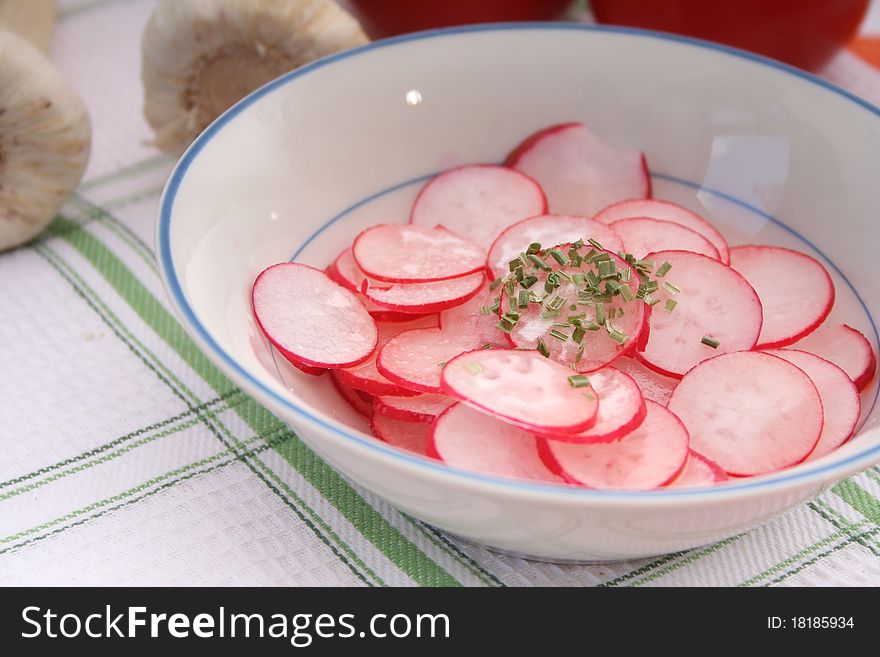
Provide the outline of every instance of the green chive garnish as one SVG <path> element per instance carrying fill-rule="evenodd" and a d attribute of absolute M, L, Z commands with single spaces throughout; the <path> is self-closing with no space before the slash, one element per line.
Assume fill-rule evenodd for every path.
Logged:
<path fill-rule="evenodd" d="M 580 374 L 576 375 L 572 375 L 568 377 L 568 382 L 571 388 L 576 389 L 589 386 L 590 382 L 589 378 L 586 375 Z"/>
<path fill-rule="evenodd" d="M 675 295 L 681 292 L 680 288 L 667 281 L 666 280 L 663 284 L 664 289 L 671 295 Z"/>
<path fill-rule="evenodd" d="M 545 320 L 552 319 L 556 319 L 559 315 L 559 311 L 548 310 L 544 311 L 540 314 L 540 319 Z"/>
<path fill-rule="evenodd" d="M 491 311 L 489 307 L 487 306 L 481 306 L 480 311 L 481 315 L 490 315 Z"/>
<path fill-rule="evenodd" d="M 668 312 L 672 312 L 676 306 L 677 305 L 677 301 L 673 299 L 668 299 L 665 304 L 665 311 Z"/>
<path fill-rule="evenodd" d="M 529 275 L 524 277 L 520 284 L 523 288 L 528 289 L 539 279 L 533 275 Z"/>
<path fill-rule="evenodd" d="M 596 322 L 600 324 L 605 324 L 606 319 L 605 314 L 605 303 L 597 303 L 595 312 Z"/>
<path fill-rule="evenodd" d="M 720 341 L 717 340 L 708 336 L 702 336 L 701 343 L 710 347 L 716 350 L 720 345 Z"/>
<path fill-rule="evenodd" d="M 604 250 L 602 246 L 599 242 L 594 239 L 591 238 L 586 241 L 590 244 L 590 245 L 599 250 Z"/>
<path fill-rule="evenodd" d="M 524 290 L 520 290 L 518 294 L 517 301 L 517 307 L 522 309 L 528 307 L 530 300 L 528 291 Z"/>
<path fill-rule="evenodd" d="M 541 244 L 536 242 L 530 244 L 527 249 L 526 252 L 527 255 L 535 254 L 541 250 Z"/>
<path fill-rule="evenodd" d="M 620 283 L 617 280 L 611 279 L 606 281 L 605 286 L 605 292 L 612 295 L 616 294 L 620 291 L 621 287 Z"/>
<path fill-rule="evenodd" d="M 583 328 L 579 326 L 576 326 L 572 334 L 572 340 L 578 344 L 582 344 L 583 340 L 585 336 L 585 332 Z"/>
<path fill-rule="evenodd" d="M 569 336 L 556 329 L 552 329 L 548 332 L 550 336 L 555 338 L 564 342 L 567 341 Z"/>
<path fill-rule="evenodd" d="M 583 357 L 585 347 L 585 343 L 582 343 L 578 349 L 575 356 L 575 363 L 578 363 Z"/>
<path fill-rule="evenodd" d="M 503 279 L 504 278 L 501 277 L 497 278 L 491 282 L 489 287 L 490 291 L 493 291 L 503 283 Z"/>
<path fill-rule="evenodd" d="M 528 259 L 538 268 L 545 271 L 550 271 L 551 269 L 539 256 L 533 253 L 528 253 Z"/>
<path fill-rule="evenodd" d="M 672 267 L 671 263 L 665 260 L 657 269 L 655 273 L 656 277 L 661 277 L 665 276 Z"/>
<path fill-rule="evenodd" d="M 542 338 L 538 338 L 536 348 L 541 355 L 545 357 L 549 357 L 550 355 L 549 349 L 547 347 Z"/>
<path fill-rule="evenodd" d="M 621 297 L 627 302 L 632 302 L 636 298 L 631 289 L 628 285 L 623 285 L 619 287 Z"/>
<path fill-rule="evenodd" d="M 607 330 L 610 337 L 614 340 L 621 344 L 622 344 L 626 341 L 627 337 L 625 334 L 607 324 L 606 323 Z"/>
<path fill-rule="evenodd" d="M 521 261 L 519 257 L 518 257 L 508 262 L 509 272 L 514 272 L 516 269 L 522 265 Z"/>
<path fill-rule="evenodd" d="M 570 263 L 571 259 L 566 256 L 560 249 L 556 248 L 550 250 L 550 255 L 560 266 L 564 266 Z"/>
<path fill-rule="evenodd" d="M 477 362 L 468 362 L 464 364 L 468 370 L 472 375 L 476 375 L 481 374 L 484 370 L 483 366 Z"/>

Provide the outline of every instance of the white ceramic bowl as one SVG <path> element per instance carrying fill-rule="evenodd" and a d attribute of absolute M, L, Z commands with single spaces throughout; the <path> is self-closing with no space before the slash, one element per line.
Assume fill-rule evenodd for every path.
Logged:
<path fill-rule="evenodd" d="M 509 480 L 452 469 L 400 452 L 365 435 L 363 423 L 337 397 L 326 377 L 312 378 L 275 362 L 249 311 L 249 293 L 254 276 L 267 265 L 292 258 L 322 267 L 366 225 L 403 220 L 420 183 L 439 170 L 465 163 L 499 161 L 512 146 L 538 127 L 580 119 L 610 142 L 646 151 L 657 197 L 678 201 L 712 218 L 733 243 L 762 242 L 793 246 L 822 258 L 835 278 L 838 294 L 834 315 L 861 329 L 876 345 L 880 292 L 876 270 L 880 231 L 877 219 L 877 189 L 880 170 L 880 110 L 804 73 L 733 49 L 662 34 L 565 24 L 524 24 L 473 27 L 416 34 L 376 43 L 319 61 L 274 81 L 236 105 L 205 131 L 180 161 L 164 192 L 157 234 L 164 280 L 183 324 L 209 358 L 245 390 L 288 422 L 310 446 L 343 474 L 412 515 L 467 539 L 508 551 L 546 559 L 605 560 L 640 557 L 695 547 L 736 534 L 795 504 L 807 500 L 832 483 L 880 460 L 880 412 L 874 411 L 875 386 L 864 395 L 866 421 L 858 437 L 832 455 L 780 473 L 709 489 L 644 492 L 603 492 Z"/>

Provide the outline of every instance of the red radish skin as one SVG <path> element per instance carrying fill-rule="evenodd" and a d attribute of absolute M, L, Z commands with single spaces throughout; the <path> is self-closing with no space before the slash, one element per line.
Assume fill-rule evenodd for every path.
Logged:
<path fill-rule="evenodd" d="M 441 226 L 479 246 L 486 250 L 504 229 L 524 218 L 544 213 L 547 209 L 547 202 L 543 190 L 534 180 L 522 173 L 506 167 L 491 165 L 468 165 L 449 170 L 436 176 L 423 187 L 413 205 L 410 220 L 412 224 L 430 227 Z"/>
<path fill-rule="evenodd" d="M 420 455 L 425 456 L 428 438 L 430 430 L 430 425 L 423 422 L 413 422 L 392 418 L 386 415 L 374 413 L 370 421 L 370 428 L 374 436 L 380 440 L 401 449 Z"/>
<path fill-rule="evenodd" d="M 742 351 L 717 356 L 704 361 L 688 372 L 673 392 L 667 408 L 678 415 L 690 433 L 693 449 L 710 459 L 731 476 L 748 476 L 769 473 L 800 463 L 812 452 L 820 436 L 824 422 L 822 404 L 817 388 L 804 371 L 779 357 L 767 353 Z"/>
<path fill-rule="evenodd" d="M 594 219 L 600 223 L 611 224 L 619 220 L 635 218 L 648 218 L 675 223 L 690 229 L 700 234 L 715 246 L 723 263 L 729 264 L 730 260 L 728 244 L 719 231 L 709 222 L 699 215 L 684 207 L 671 202 L 657 199 L 629 199 L 610 205 L 597 214 Z"/>
<path fill-rule="evenodd" d="M 751 349 L 756 344 L 762 323 L 762 308 L 756 292 L 740 274 L 717 260 L 701 255 L 683 251 L 665 251 L 649 254 L 648 258 L 660 266 L 667 261 L 673 266 L 661 280 L 675 285 L 682 291 L 672 296 L 662 285 L 654 295 L 661 301 L 652 308 L 649 339 L 643 351 L 637 352 L 637 356 L 645 365 L 663 375 L 679 378 L 700 362 L 719 354 Z M 718 340 L 720 344 L 716 349 L 702 343 L 703 336 Z M 678 302 L 673 311 L 667 312 L 664 307 L 669 298 Z"/>
<path fill-rule="evenodd" d="M 536 438 L 529 432 L 462 404 L 455 404 L 438 416 L 433 425 L 428 443 L 427 453 L 450 466 L 492 475 L 537 481 L 563 483 L 560 477 L 549 471 L 538 454 Z"/>
<path fill-rule="evenodd" d="M 462 304 L 472 298 L 480 291 L 485 279 L 482 271 L 468 276 L 447 281 L 418 284 L 407 284 L 395 285 L 385 288 L 367 286 L 363 288 L 364 295 L 376 305 L 391 311 L 415 314 L 428 314 L 441 312 Z"/>
<path fill-rule="evenodd" d="M 827 270 L 815 259 L 805 254 L 786 248 L 762 245 L 747 245 L 733 248 L 730 253 L 732 267 L 750 283 L 760 298 L 764 312 L 764 321 L 758 343 L 758 348 L 766 348 L 787 346 L 804 337 L 819 327 L 831 311 L 835 297 L 835 288 Z"/>
<path fill-rule="evenodd" d="M 592 238 L 599 243 L 607 250 L 614 253 L 623 250 L 623 242 L 613 229 L 585 217 L 562 215 L 543 214 L 528 218 L 513 225 L 497 236 L 491 246 L 487 260 L 487 266 L 492 278 L 506 275 L 509 271 L 508 263 L 522 252 L 532 243 L 539 243 L 546 248 Z"/>
<path fill-rule="evenodd" d="M 672 488 L 712 486 L 730 479 L 728 475 L 715 463 L 691 449 L 685 466 L 679 476 L 668 486 Z"/>
<path fill-rule="evenodd" d="M 542 356 L 534 351 L 487 349 L 468 352 L 451 359 L 442 370 L 441 387 L 445 393 L 485 412 L 528 430 L 558 433 L 577 433 L 590 428 L 595 421 L 598 408 L 598 399 L 590 386 L 574 389 L 567 383 L 571 370 Z"/>
<path fill-rule="evenodd" d="M 544 308 L 539 304 L 530 304 L 528 308 L 519 310 L 520 318 L 507 337 L 513 347 L 536 349 L 539 338 L 543 340 L 549 351 L 551 359 L 570 367 L 577 372 L 590 372 L 606 366 L 638 344 L 640 335 L 644 328 L 645 304 L 638 299 L 628 303 L 617 295 L 608 306 L 617 312 L 625 307 L 624 317 L 615 319 L 612 325 L 628 337 L 624 344 L 617 343 L 604 331 L 589 332 L 583 341 L 586 346 L 581 359 L 575 362 L 579 345 L 570 339 L 564 342 L 548 336 L 556 319 L 540 318 Z M 618 270 L 631 269 L 629 285 L 633 293 L 637 292 L 639 281 L 638 273 L 615 254 L 610 254 Z M 563 280 L 555 292 L 567 298 L 569 303 L 577 299 L 575 283 Z M 592 306 L 580 306 L 577 311 L 586 313 L 585 321 L 594 321 L 596 309 Z M 533 287 L 541 290 L 547 275 L 543 272 L 535 272 L 538 276 L 538 281 Z M 501 313 L 510 311 L 507 296 L 502 294 Z M 561 250 L 567 251 L 567 244 Z"/>
<path fill-rule="evenodd" d="M 861 403 L 858 390 L 845 371 L 828 361 L 808 352 L 791 349 L 773 349 L 766 352 L 786 360 L 804 371 L 816 386 L 822 402 L 824 417 L 823 427 L 819 440 L 807 459 L 816 459 L 828 454 L 848 440 L 853 435 L 861 413 Z"/>
<path fill-rule="evenodd" d="M 252 291 L 252 307 L 256 321 L 264 335 L 285 358 L 311 367 L 326 368 L 350 367 L 365 361 L 374 353 L 378 337 L 376 323 L 353 293 L 333 281 L 322 272 L 310 266 L 288 262 L 274 265 L 264 270 L 255 280 Z"/>
<path fill-rule="evenodd" d="M 376 363 L 379 351 L 388 340 L 403 331 L 415 328 L 427 328 L 436 326 L 437 316 L 433 315 L 406 323 L 395 323 L 379 324 L 377 346 L 372 355 L 364 362 L 356 366 L 337 370 L 341 381 L 352 388 L 374 395 L 413 396 L 419 392 L 408 389 L 388 380 L 378 371 Z"/>
<path fill-rule="evenodd" d="M 377 362 L 378 371 L 389 380 L 409 389 L 429 393 L 442 393 L 440 382 L 442 368 L 447 361 L 462 353 L 480 348 L 481 344 L 471 332 L 452 329 L 429 328 L 404 331 L 391 339 L 380 350 Z"/>
<path fill-rule="evenodd" d="M 375 284 L 375 281 L 369 281 L 368 277 L 361 271 L 354 260 L 350 246 L 342 252 L 327 268 L 325 272 L 331 279 L 355 293 L 373 318 L 378 322 L 390 322 L 411 321 L 418 315 L 387 310 L 378 306 L 361 294 L 360 290 L 365 279 L 369 284 Z"/>
<path fill-rule="evenodd" d="M 634 218 L 616 221 L 609 225 L 623 241 L 625 251 L 640 259 L 644 258 L 651 252 L 667 250 L 682 250 L 698 253 L 717 260 L 721 259 L 717 248 L 707 239 L 695 231 L 675 223 L 647 218 Z"/>
<path fill-rule="evenodd" d="M 459 278 L 480 271 L 484 264 L 485 250 L 442 227 L 427 227 L 408 224 L 381 224 L 367 229 L 356 238 L 352 250 L 354 260 L 363 272 L 375 280 L 392 283 L 426 283 Z"/>
<path fill-rule="evenodd" d="M 630 376 L 638 385 L 644 398 L 651 400 L 665 406 L 678 382 L 675 378 L 665 376 L 645 366 L 635 358 L 627 356 L 617 359 L 614 363 L 614 367 Z"/>
<path fill-rule="evenodd" d="M 689 439 L 688 432 L 680 420 L 670 410 L 648 400 L 645 420 L 639 427 L 618 441 L 607 443 L 574 444 L 547 440 L 539 442 L 539 452 L 550 470 L 559 473 L 568 482 L 596 489 L 647 490 L 661 487 L 676 479 L 686 463 L 689 453 Z"/>
<path fill-rule="evenodd" d="M 320 376 L 326 373 L 329 369 L 325 368 L 315 367 L 307 365 L 292 358 L 285 356 L 285 360 L 297 369 L 305 374 L 312 376 Z"/>
<path fill-rule="evenodd" d="M 640 151 L 616 149 L 603 142 L 582 123 L 569 123 L 549 127 L 532 135 L 512 151 L 506 161 L 507 165 L 530 176 L 544 189 L 551 213 L 591 216 L 610 204 L 624 199 L 649 197 L 651 192 L 650 178 L 644 156 Z"/>
<path fill-rule="evenodd" d="M 374 404 L 371 396 L 348 386 L 341 379 L 338 370 L 330 370 L 330 377 L 333 384 L 339 394 L 356 412 L 365 417 L 369 418 L 372 416 Z"/>
<path fill-rule="evenodd" d="M 421 395 L 410 397 L 402 397 L 386 396 L 378 398 L 375 405 L 375 412 L 386 415 L 391 418 L 419 422 L 430 422 L 457 401 L 447 395 L 426 393 Z"/>
<path fill-rule="evenodd" d="M 865 389 L 873 378 L 876 371 L 877 362 L 874 350 L 863 334 L 846 324 L 826 324 L 796 343 L 791 347 L 815 354 L 835 364 L 843 369 L 861 392 Z"/>
<path fill-rule="evenodd" d="M 594 425 L 586 431 L 578 434 L 540 434 L 544 439 L 576 443 L 592 443 L 609 442 L 619 439 L 639 427 L 646 416 L 646 405 L 641 391 L 636 383 L 631 377 L 612 367 L 606 367 L 591 373 L 589 377 L 590 383 L 599 399 L 599 407 Z"/>

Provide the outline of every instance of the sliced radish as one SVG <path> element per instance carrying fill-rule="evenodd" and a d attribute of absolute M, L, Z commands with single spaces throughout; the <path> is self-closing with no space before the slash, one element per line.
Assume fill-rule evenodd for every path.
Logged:
<path fill-rule="evenodd" d="M 583 323 L 596 323 L 596 305 L 579 305 L 576 310 L 571 310 L 571 305 L 578 302 L 578 291 L 581 286 L 570 280 L 561 279 L 559 287 L 548 298 L 556 295 L 565 299 L 560 315 L 555 318 L 546 316 L 546 303 L 530 303 L 526 309 L 517 308 L 520 317 L 509 333 L 509 340 L 514 347 L 536 349 L 539 345 L 539 339 L 546 346 L 551 358 L 579 372 L 589 372 L 605 366 L 634 346 L 644 328 L 645 303 L 638 299 L 628 302 L 618 295 L 603 306 L 605 315 L 615 314 L 615 318 L 608 323 L 626 338 L 622 343 L 613 339 L 606 328 L 600 327 L 596 330 L 588 331 L 580 344 L 571 338 L 574 332 L 573 328 L 561 329 L 568 339 L 562 340 L 552 336 L 552 331 L 559 330 L 555 325 L 571 316 L 584 313 Z M 628 286 L 634 295 L 638 291 L 639 278 L 635 270 L 622 259 L 609 253 L 610 258 L 615 262 L 618 271 L 630 270 Z M 532 288 L 542 293 L 549 272 L 537 271 L 538 281 Z M 511 312 L 510 300 L 504 293 L 501 297 L 501 314 Z M 572 274 L 582 270 L 569 267 L 562 267 L 567 273 Z M 585 255 L 591 247 L 587 246 L 582 251 Z M 622 308 L 624 312 L 623 317 L 618 316 Z"/>
<path fill-rule="evenodd" d="M 562 244 L 573 243 L 579 240 L 587 241 L 593 239 L 602 245 L 606 250 L 616 253 L 623 249 L 623 242 L 613 229 L 586 217 L 562 215 L 544 214 L 528 218 L 509 227 L 497 237 L 491 245 L 487 261 L 487 265 L 493 277 L 504 276 L 509 272 L 508 263 L 533 243 L 538 243 L 547 248 Z"/>
<path fill-rule="evenodd" d="M 741 274 L 757 292 L 764 310 L 764 320 L 758 343 L 759 348 L 777 347 L 790 345 L 819 327 L 831 311 L 835 297 L 834 285 L 826 269 L 815 259 L 802 253 L 785 248 L 761 245 L 746 245 L 730 249 L 731 266 Z"/>
<path fill-rule="evenodd" d="M 366 287 L 362 290 L 366 297 L 377 305 L 392 311 L 422 314 L 436 313 L 460 305 L 477 294 L 483 284 L 485 277 L 482 271 L 468 276 L 445 281 L 417 284 L 403 284 L 386 287 Z"/>
<path fill-rule="evenodd" d="M 683 250 L 698 253 L 720 261 L 720 256 L 716 247 L 707 239 L 698 233 L 679 224 L 648 218 L 634 218 L 615 221 L 609 226 L 622 238 L 625 250 L 641 260 L 651 252 L 667 250 Z"/>
<path fill-rule="evenodd" d="M 517 147 L 507 158 L 507 165 L 530 176 L 540 184 L 547 196 L 550 210 L 554 213 L 591 216 L 610 204 L 624 199 L 648 197 L 651 192 L 650 178 L 644 156 L 640 151 L 617 149 L 606 144 L 581 123 L 570 123 L 550 127 L 533 134 Z"/>
<path fill-rule="evenodd" d="M 375 437 L 396 447 L 421 455 L 426 455 L 426 449 L 430 428 L 429 424 L 422 422 L 414 422 L 392 418 L 386 415 L 374 413 L 370 421 L 370 428 Z"/>
<path fill-rule="evenodd" d="M 291 357 L 280 354 L 286 358 L 284 359 L 300 371 L 311 376 L 320 376 L 327 372 L 328 368 L 314 367 L 306 364 Z"/>
<path fill-rule="evenodd" d="M 472 406 L 529 430 L 576 433 L 588 429 L 595 421 L 598 405 L 597 397 L 590 386 L 574 388 L 568 383 L 571 370 L 532 351 L 486 349 L 467 352 L 452 359 L 442 370 L 441 384 L 444 392 Z"/>
<path fill-rule="evenodd" d="M 471 408 L 464 404 L 457 404 L 444 411 L 434 422 L 429 440 L 427 453 L 451 466 L 488 474 L 524 479 L 562 483 L 561 478 L 548 470 L 538 454 L 536 437 L 529 432 Z"/>
<path fill-rule="evenodd" d="M 506 167 L 491 165 L 468 165 L 449 170 L 434 177 L 420 192 L 412 208 L 410 223 L 433 228 L 440 225 L 486 250 L 501 231 L 524 218 L 546 212 L 547 204 L 543 191 L 535 181 L 522 173 Z"/>
<path fill-rule="evenodd" d="M 775 471 L 801 462 L 815 447 L 823 427 L 823 408 L 817 388 L 804 371 L 781 358 L 766 353 L 741 351 L 722 355 L 704 361 L 687 373 L 673 393 L 667 407 L 678 415 L 690 433 L 693 448 L 713 461 L 729 474 L 737 476 L 756 475 Z"/>
<path fill-rule="evenodd" d="M 339 394 L 356 412 L 365 417 L 369 418 L 373 413 L 373 405 L 372 396 L 350 387 L 342 381 L 338 370 L 330 370 L 330 377 L 333 384 Z"/>
<path fill-rule="evenodd" d="M 264 270 L 255 280 L 252 292 L 252 306 L 257 323 L 270 342 L 287 358 L 312 367 L 348 367 L 364 361 L 374 352 L 377 341 L 377 328 L 375 322 L 353 293 L 333 281 L 322 272 L 309 266 L 290 262 L 274 265 Z"/>
<path fill-rule="evenodd" d="M 371 280 L 359 269 L 353 257 L 351 248 L 346 248 L 327 268 L 325 272 L 331 279 L 355 293 L 373 318 L 378 322 L 389 322 L 412 321 L 418 314 L 408 313 L 388 310 L 377 305 L 360 293 L 365 279 L 369 285 L 378 283 Z M 379 288 L 388 285 L 379 283 Z"/>
<path fill-rule="evenodd" d="M 691 450 L 685 466 L 680 474 L 669 486 L 672 487 L 684 487 L 711 486 L 729 479 L 728 475 L 716 464 L 705 457 L 696 452 Z"/>
<path fill-rule="evenodd" d="M 386 415 L 391 418 L 419 422 L 431 422 L 437 416 L 457 401 L 447 395 L 427 393 L 411 397 L 387 396 L 378 398 L 375 407 L 375 412 Z"/>
<path fill-rule="evenodd" d="M 497 314 L 483 314 L 482 308 L 491 306 L 498 297 L 498 293 L 490 291 L 485 283 L 478 293 L 464 303 L 444 311 L 440 313 L 440 327 L 445 330 L 452 330 L 463 333 L 469 333 L 474 336 L 474 343 L 476 347 L 482 347 L 488 345 L 505 348 L 508 344 L 502 332 L 496 326 L 498 319 Z"/>
<path fill-rule="evenodd" d="M 688 457 L 689 437 L 684 425 L 673 413 L 656 403 L 647 400 L 646 417 L 639 427 L 618 441 L 607 443 L 575 444 L 548 440 L 540 443 L 539 450 L 550 470 L 559 473 L 567 481 L 596 489 L 627 489 L 640 490 L 657 488 L 675 479 L 682 469 Z"/>
<path fill-rule="evenodd" d="M 575 443 L 585 443 L 608 442 L 621 438 L 637 428 L 646 417 L 646 405 L 639 387 L 631 377 L 612 367 L 607 367 L 590 373 L 589 382 L 599 399 L 599 407 L 594 425 L 587 431 L 575 434 L 540 434 L 544 438 Z"/>
<path fill-rule="evenodd" d="M 701 255 L 683 251 L 663 251 L 648 255 L 659 269 L 666 261 L 672 265 L 654 296 L 661 301 L 653 307 L 650 324 L 650 335 L 644 350 L 636 354 L 646 365 L 667 376 L 680 377 L 698 363 L 717 354 L 754 348 L 761 329 L 762 311 L 758 295 L 740 274 L 717 260 Z M 672 284 L 681 291 L 673 295 L 665 288 L 665 284 Z M 704 338 L 718 341 L 717 349 L 704 343 Z M 667 311 L 667 300 L 676 301 L 673 311 Z"/>
<path fill-rule="evenodd" d="M 877 362 L 875 354 L 869 342 L 862 333 L 845 324 L 826 324 L 793 345 L 794 348 L 813 353 L 841 367 L 854 382 L 859 391 L 864 390 L 875 374 Z"/>
<path fill-rule="evenodd" d="M 598 222 L 610 224 L 623 219 L 640 218 L 645 217 L 663 221 L 673 222 L 697 232 L 711 242 L 717 250 L 723 263 L 729 264 L 729 248 L 725 239 L 714 226 L 701 216 L 683 207 L 672 202 L 646 198 L 625 200 L 606 207 L 594 217 Z"/>
<path fill-rule="evenodd" d="M 378 334 L 377 347 L 367 360 L 355 366 L 338 370 L 339 378 L 345 384 L 355 389 L 375 395 L 412 396 L 419 393 L 392 382 L 379 373 L 376 364 L 378 354 L 384 344 L 394 336 L 406 330 L 416 328 L 425 328 L 436 326 L 438 316 L 432 315 L 407 323 L 379 323 L 378 328 Z"/>
<path fill-rule="evenodd" d="M 625 356 L 614 361 L 614 367 L 630 376 L 638 385 L 645 399 L 651 400 L 665 406 L 678 382 L 678 379 L 668 377 L 648 368 L 633 357 Z"/>
<path fill-rule="evenodd" d="M 858 390 L 845 371 L 830 362 L 811 353 L 794 349 L 773 349 L 766 352 L 784 359 L 801 369 L 808 375 L 817 388 L 822 403 L 824 414 L 824 421 L 820 438 L 808 458 L 813 459 L 826 455 L 847 441 L 853 434 L 861 412 L 861 404 Z"/>
<path fill-rule="evenodd" d="M 458 278 L 480 271 L 484 265 L 485 252 L 483 248 L 465 240 L 442 227 L 428 227 L 409 224 L 380 224 L 363 231 L 355 240 L 352 251 L 355 262 L 368 276 L 380 281 L 395 283 L 423 283 Z"/>
<path fill-rule="evenodd" d="M 472 332 L 452 329 L 429 328 L 404 331 L 391 339 L 380 349 L 376 367 L 382 375 L 394 382 L 409 389 L 423 392 L 440 393 L 441 370 L 447 361 L 462 353 L 482 347 Z"/>

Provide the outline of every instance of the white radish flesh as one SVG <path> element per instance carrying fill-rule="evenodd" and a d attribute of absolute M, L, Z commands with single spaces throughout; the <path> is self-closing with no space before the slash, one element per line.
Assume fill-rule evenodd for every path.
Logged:
<path fill-rule="evenodd" d="M 444 281 L 416 284 L 396 284 L 389 287 L 367 287 L 362 291 L 366 297 L 377 305 L 388 310 L 418 314 L 426 314 L 435 313 L 452 308 L 467 301 L 478 293 L 486 278 L 482 272 L 463 277 Z"/>
<path fill-rule="evenodd" d="M 542 190 L 536 182 L 522 173 L 506 167 L 491 165 L 472 165 L 455 168 L 440 174 L 427 183 L 418 195 L 411 212 L 411 223 L 432 228 L 439 225 L 487 250 L 496 237 L 507 227 L 527 217 L 540 214 L 546 211 L 546 199 Z"/>
<path fill-rule="evenodd" d="M 646 367 L 634 357 L 624 356 L 614 361 L 614 367 L 630 376 L 638 385 L 644 398 L 658 403 L 665 406 L 679 380 L 672 377 L 668 377 Z"/>
<path fill-rule="evenodd" d="M 431 328 L 411 330 L 400 333 L 385 344 L 379 353 L 377 364 L 378 370 L 388 379 L 410 389 L 430 393 L 440 393 L 441 370 L 447 361 L 464 352 L 481 347 L 472 333 L 450 329 Z"/>
<path fill-rule="evenodd" d="M 417 422 L 429 422 L 457 401 L 447 395 L 426 393 L 417 396 L 407 397 L 384 396 L 378 398 L 375 407 L 376 412 L 392 418 Z"/>
<path fill-rule="evenodd" d="M 623 241 L 625 251 L 640 259 L 645 258 L 649 253 L 667 250 L 683 250 L 701 254 L 719 260 L 720 256 L 718 251 L 711 242 L 697 232 L 675 223 L 647 218 L 634 218 L 617 221 L 609 225 Z"/>
<path fill-rule="evenodd" d="M 650 254 L 649 258 L 660 268 L 666 261 L 673 265 L 661 280 L 658 291 L 652 294 L 661 301 L 653 307 L 650 320 L 650 332 L 646 347 L 636 355 L 646 365 L 667 376 L 680 377 L 701 361 L 719 354 L 754 348 L 761 329 L 762 311 L 758 295 L 740 274 L 717 260 L 701 255 L 683 251 L 665 251 Z M 672 284 L 681 291 L 673 295 L 664 287 L 665 283 Z M 704 337 L 719 341 L 715 348 L 702 342 Z M 677 303 L 671 311 L 666 311 L 666 303 L 669 299 Z"/>
<path fill-rule="evenodd" d="M 873 348 L 865 336 L 855 329 L 845 324 L 827 324 L 795 343 L 792 347 L 815 354 L 841 367 L 855 384 L 859 391 L 863 391 L 875 374 L 877 361 Z"/>
<path fill-rule="evenodd" d="M 314 367 L 344 367 L 356 365 L 370 357 L 376 346 L 378 336 L 376 323 L 353 293 L 333 281 L 323 273 L 311 267 L 296 263 L 281 263 L 267 268 L 255 280 L 252 292 L 252 304 L 257 323 L 270 342 L 286 357 Z"/>
<path fill-rule="evenodd" d="M 529 432 L 471 408 L 464 404 L 456 404 L 440 415 L 433 425 L 427 453 L 453 467 L 494 475 L 530 480 L 563 483 L 561 478 L 548 470 L 538 454 L 536 437 Z"/>
<path fill-rule="evenodd" d="M 823 408 L 817 388 L 804 371 L 781 358 L 766 353 L 742 351 L 718 356 L 700 363 L 684 377 L 673 392 L 668 408 L 678 415 L 690 432 L 693 449 L 711 459 L 730 475 L 745 476 L 768 473 L 800 463 L 815 447 L 823 427 Z"/>
<path fill-rule="evenodd" d="M 442 372 L 441 383 L 444 392 L 479 409 L 530 430 L 576 433 L 587 429 L 594 423 L 598 407 L 597 397 L 590 387 L 572 388 L 568 381 L 571 370 L 532 351 L 486 349 L 461 354 L 447 363 Z"/>
<path fill-rule="evenodd" d="M 430 428 L 429 424 L 422 422 L 414 422 L 392 418 L 386 415 L 374 413 L 370 421 L 370 428 L 375 437 L 398 448 L 421 455 L 425 455 Z"/>
<path fill-rule="evenodd" d="M 761 245 L 746 245 L 730 249 L 731 266 L 749 282 L 758 294 L 764 311 L 764 320 L 758 342 L 758 348 L 780 347 L 791 344 L 818 328 L 831 311 L 835 297 L 834 285 L 827 271 L 817 260 L 802 253 L 785 248 Z"/>
<path fill-rule="evenodd" d="M 539 447 L 551 471 L 558 471 L 566 481 L 597 489 L 624 489 L 641 490 L 658 488 L 674 480 L 683 468 L 689 453 L 689 443 L 688 432 L 682 423 L 672 412 L 653 402 L 648 401 L 646 418 L 639 427 L 618 441 L 608 443 L 574 444 L 555 441 L 544 441 Z"/>
<path fill-rule="evenodd" d="M 687 462 L 681 473 L 669 486 L 672 488 L 706 486 L 712 486 L 729 479 L 726 473 L 722 470 L 714 463 L 691 449 Z"/>

